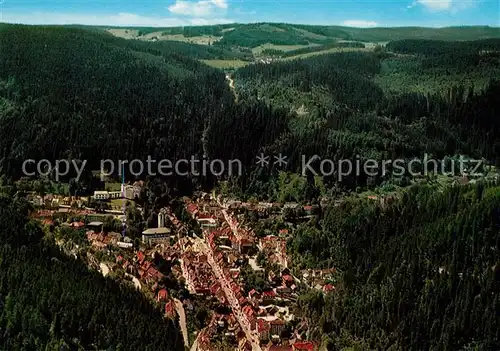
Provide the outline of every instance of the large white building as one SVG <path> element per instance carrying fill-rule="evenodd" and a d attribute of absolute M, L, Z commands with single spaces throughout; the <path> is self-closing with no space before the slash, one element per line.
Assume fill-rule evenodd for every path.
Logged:
<path fill-rule="evenodd" d="M 120 191 L 111 191 L 113 192 L 105 191 L 94 191 L 94 195 L 93 196 L 95 200 L 104 200 L 121 198 L 122 196 L 122 192 Z"/>
<path fill-rule="evenodd" d="M 93 196 L 95 200 L 107 200 L 111 197 L 110 196 L 108 191 L 94 191 L 94 195 Z"/>
<path fill-rule="evenodd" d="M 142 242 L 150 244 L 153 242 L 163 241 L 170 238 L 171 230 L 165 227 L 165 213 L 162 209 L 158 215 L 158 228 L 149 228 L 142 232 Z"/>

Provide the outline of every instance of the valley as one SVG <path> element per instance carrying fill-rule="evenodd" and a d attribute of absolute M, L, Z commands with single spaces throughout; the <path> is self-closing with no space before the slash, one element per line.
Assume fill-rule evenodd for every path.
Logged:
<path fill-rule="evenodd" d="M 207 351 L 260 350 L 405 350 L 410 349 L 499 350 L 500 150 L 500 31 L 497 27 L 473 26 L 438 28 L 410 27 L 357 27 L 274 23 L 230 24 L 170 27 L 0 25 L 0 343 L 5 349 L 112 350 L 146 349 Z"/>

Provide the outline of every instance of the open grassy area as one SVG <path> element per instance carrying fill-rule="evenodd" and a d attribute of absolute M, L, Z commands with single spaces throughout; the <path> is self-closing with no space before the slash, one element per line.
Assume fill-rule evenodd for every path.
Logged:
<path fill-rule="evenodd" d="M 208 35 L 195 36 L 191 37 L 186 37 L 182 34 L 165 34 L 161 32 L 154 32 L 143 36 L 144 40 L 156 38 L 161 41 L 162 40 L 178 41 L 195 44 L 202 45 L 208 45 L 212 44 L 220 39 L 219 37 Z"/>
<path fill-rule="evenodd" d="M 243 67 L 249 64 L 250 64 L 250 62 L 239 60 L 201 60 L 201 61 L 210 66 L 221 69 L 231 69 Z"/>
<path fill-rule="evenodd" d="M 123 205 L 123 199 L 119 198 L 121 199 L 114 199 L 110 200 L 110 204 L 113 209 L 121 209 Z"/>
<path fill-rule="evenodd" d="M 285 52 L 292 51 L 296 50 L 313 46 L 319 46 L 319 44 L 299 45 L 277 45 L 268 43 L 266 44 L 260 45 L 254 48 L 252 48 L 252 53 L 255 54 L 259 54 L 264 50 L 268 49 L 284 51 Z"/>
<path fill-rule="evenodd" d="M 347 47 L 345 48 L 331 48 L 319 51 L 311 52 L 283 58 L 283 60 L 290 60 L 301 59 L 313 56 L 328 54 L 332 53 L 345 52 L 362 51 L 366 52 L 374 50 L 370 48 L 355 48 Z"/>
<path fill-rule="evenodd" d="M 121 183 L 117 182 L 108 182 L 106 183 L 105 184 L 105 189 L 108 191 L 121 191 Z"/>

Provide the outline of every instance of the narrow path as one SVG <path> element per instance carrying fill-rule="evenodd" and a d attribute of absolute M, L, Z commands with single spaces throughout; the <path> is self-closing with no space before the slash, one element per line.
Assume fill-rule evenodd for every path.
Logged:
<path fill-rule="evenodd" d="M 198 335 L 193 344 L 191 347 L 190 351 L 198 351 L 198 336 L 200 335 L 201 331 L 198 334 Z"/>
<path fill-rule="evenodd" d="M 177 313 L 179 316 L 179 321 L 184 340 L 184 343 L 185 347 L 189 347 L 188 330 L 187 332 L 186 320 L 185 311 L 183 305 L 181 301 L 177 299 L 174 299 L 176 309 Z"/>
<path fill-rule="evenodd" d="M 237 98 L 237 97 L 235 89 L 234 81 L 231 76 L 230 74 L 226 74 L 226 76 L 225 76 L 229 86 L 234 95 L 235 99 L 236 102 Z"/>

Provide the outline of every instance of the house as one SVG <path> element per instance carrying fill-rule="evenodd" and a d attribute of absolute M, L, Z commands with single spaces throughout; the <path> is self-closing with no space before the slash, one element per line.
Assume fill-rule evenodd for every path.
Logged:
<path fill-rule="evenodd" d="M 283 285 L 288 286 L 288 287 L 292 285 L 294 283 L 294 279 L 291 275 L 287 274 L 284 274 L 282 277 L 282 281 Z"/>
<path fill-rule="evenodd" d="M 313 213 L 313 206 L 304 206 L 303 209 L 306 215 L 312 215 Z"/>
<path fill-rule="evenodd" d="M 256 325 L 256 321 L 255 312 L 252 307 L 253 306 L 247 305 L 246 306 L 242 308 L 242 312 L 244 313 L 251 328 L 251 329 L 255 329 Z"/>
<path fill-rule="evenodd" d="M 42 223 L 43 223 L 43 225 L 49 226 L 53 226 L 54 224 L 54 222 L 49 218 L 45 218 Z"/>
<path fill-rule="evenodd" d="M 76 222 L 72 222 L 70 226 L 75 229 L 80 229 L 86 226 L 85 225 L 83 222 L 79 221 L 78 222 L 74 221 Z"/>
<path fill-rule="evenodd" d="M 262 296 L 263 304 L 269 304 L 273 303 L 276 297 L 276 292 L 272 290 L 267 290 L 262 293 Z"/>
<path fill-rule="evenodd" d="M 267 321 L 263 319 L 259 318 L 257 321 L 257 333 L 258 331 L 260 341 L 265 342 L 269 340 L 270 336 L 270 323 Z"/>
<path fill-rule="evenodd" d="M 136 256 L 137 260 L 138 263 L 142 265 L 143 261 L 144 263 L 145 256 L 143 252 L 142 251 L 138 251 Z"/>
<path fill-rule="evenodd" d="M 270 321 L 270 334 L 273 335 L 281 336 L 281 334 L 285 328 L 285 323 L 283 320 L 279 319 L 275 319 L 275 320 Z"/>
<path fill-rule="evenodd" d="M 121 248 L 128 249 L 132 248 L 133 247 L 133 243 L 128 242 L 118 241 L 116 245 Z"/>
<path fill-rule="evenodd" d="M 260 295 L 255 289 L 252 289 L 249 293 L 248 297 L 250 300 L 254 298 L 254 296 L 257 300 L 258 299 Z"/>
<path fill-rule="evenodd" d="M 158 291 L 157 297 L 157 301 L 159 302 L 163 301 L 167 301 L 168 299 L 168 291 L 165 289 L 160 289 L 162 290 Z"/>
<path fill-rule="evenodd" d="M 293 351 L 293 350 L 292 346 L 288 345 L 271 345 L 268 350 L 269 351 Z"/>
<path fill-rule="evenodd" d="M 287 236 L 289 232 L 288 229 L 280 229 L 279 231 L 279 235 L 280 237 L 285 236 Z"/>
<path fill-rule="evenodd" d="M 133 200 L 135 199 L 134 194 L 134 187 L 131 185 L 127 185 L 123 186 L 122 184 L 122 194 L 126 199 Z"/>
<path fill-rule="evenodd" d="M 299 341 L 301 342 L 297 342 L 292 345 L 292 350 L 295 351 L 316 351 L 316 344 L 310 341 Z"/>
<path fill-rule="evenodd" d="M 168 318 L 175 318 L 176 315 L 175 308 L 173 301 L 171 299 L 165 306 L 165 313 Z"/>
<path fill-rule="evenodd" d="M 327 284 L 325 285 L 324 285 L 322 289 L 325 294 L 326 294 L 330 292 L 335 291 L 335 287 L 331 284 Z"/>

